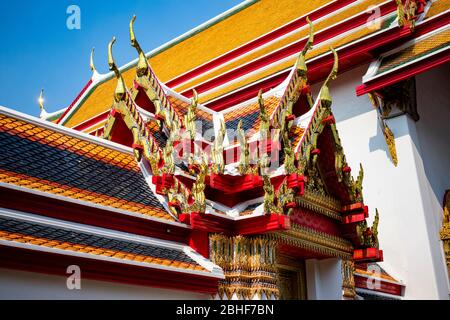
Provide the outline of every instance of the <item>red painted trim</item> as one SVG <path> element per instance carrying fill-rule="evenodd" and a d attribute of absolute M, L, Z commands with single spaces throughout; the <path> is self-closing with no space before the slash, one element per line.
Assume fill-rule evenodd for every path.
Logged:
<path fill-rule="evenodd" d="M 60 122 L 73 107 L 78 101 L 84 93 L 90 86 L 92 83 L 92 79 L 90 79 L 69 106 L 60 117 L 56 122 L 56 124 L 59 124 Z"/>
<path fill-rule="evenodd" d="M 171 289 L 182 290 L 213 294 L 217 292 L 218 279 L 199 275 L 188 274 L 180 272 L 149 268 L 101 260 L 52 253 L 5 246 L 0 245 L 0 267 L 18 270 L 42 273 L 67 277 L 66 271 L 68 266 L 73 265 L 78 265 L 81 270 L 81 280 L 88 279 L 137 285 Z"/>
<path fill-rule="evenodd" d="M 302 27 L 307 24 L 306 19 L 307 15 L 313 21 L 314 21 L 339 9 L 357 0 L 342 0 L 327 5 L 314 12 L 299 18 L 277 29 L 243 45 L 229 52 L 202 65 L 191 70 L 186 73 L 175 78 L 167 82 L 166 85 L 170 87 L 175 87 L 195 77 L 244 54 L 273 40 Z"/>
<path fill-rule="evenodd" d="M 359 202 L 351 204 L 343 206 L 342 206 L 341 210 L 343 213 L 347 213 L 352 211 L 364 209 L 365 207 L 363 203 L 364 202 Z"/>
<path fill-rule="evenodd" d="M 356 262 L 360 263 L 365 262 L 379 262 L 383 261 L 383 251 L 377 248 L 364 248 L 362 249 L 355 249 L 353 253 L 353 258 Z"/>
<path fill-rule="evenodd" d="M 268 215 L 260 216 L 252 218 L 241 220 L 236 221 L 234 228 L 234 234 L 239 235 L 261 234 L 261 233 L 277 231 L 289 230 L 291 228 L 289 216 L 276 214 L 270 214 Z"/>
<path fill-rule="evenodd" d="M 110 110 L 106 110 L 108 111 L 103 112 L 92 118 L 72 127 L 72 129 L 80 131 L 84 131 L 84 130 L 97 124 L 102 121 L 106 120 L 107 119 L 109 114 L 110 114 Z"/>
<path fill-rule="evenodd" d="M 342 222 L 344 224 L 349 224 L 364 221 L 366 218 L 365 213 L 360 211 L 360 212 L 353 213 L 349 215 L 344 216 Z"/>
<path fill-rule="evenodd" d="M 263 196 L 263 182 L 261 177 L 253 175 L 236 176 L 224 175 L 217 175 L 213 174 L 206 177 L 205 183 L 206 187 L 205 194 L 208 199 L 225 205 L 231 207 L 248 200 Z M 276 190 L 284 179 L 288 178 L 288 186 L 296 192 L 296 195 L 303 195 L 305 179 L 302 175 L 292 174 L 287 176 L 283 175 L 273 177 L 271 181 Z M 157 176 L 153 176 L 152 181 L 156 186 L 156 192 L 163 195 L 163 190 L 171 187 L 173 183 L 173 179 L 169 174 L 165 179 L 163 174 L 161 177 Z M 184 176 L 176 176 L 177 179 L 183 183 L 189 188 L 193 185 L 194 180 Z"/>
<path fill-rule="evenodd" d="M 399 284 L 392 283 L 384 281 L 382 278 L 375 277 L 371 278 L 369 275 L 369 278 L 362 276 L 358 275 L 354 275 L 355 285 L 358 288 L 365 289 L 370 291 L 374 291 L 374 295 L 377 292 L 385 293 L 400 296 L 402 295 L 403 285 Z M 377 288 L 375 285 L 377 281 L 381 287 Z M 369 283 L 373 285 L 369 288 Z"/>
<path fill-rule="evenodd" d="M 208 178 L 209 186 L 212 188 L 223 191 L 227 193 L 240 193 L 240 192 L 262 186 L 263 182 L 261 177 L 257 175 L 250 175 L 250 174 L 242 176 L 221 175 L 217 174 L 211 174 Z"/>
<path fill-rule="evenodd" d="M 290 230 L 290 218 L 286 215 L 272 214 L 254 217 L 241 220 L 232 220 L 225 217 L 222 217 L 210 214 L 196 213 L 192 213 L 190 214 L 184 214 L 179 218 L 185 223 L 190 222 L 193 232 L 192 231 L 193 236 L 196 232 L 222 233 L 229 235 L 242 235 L 257 234 L 274 231 Z"/>
<path fill-rule="evenodd" d="M 188 228 L 184 228 L 150 220 L 106 210 L 85 206 L 78 204 L 59 200 L 52 198 L 0 187 L 0 207 L 31 213 L 42 215 L 58 219 L 110 229 L 146 236 L 159 238 L 183 243 L 187 244 L 190 230 Z"/>
<path fill-rule="evenodd" d="M 446 63 L 450 61 L 450 51 L 449 49 L 442 52 L 423 60 L 417 61 L 401 70 L 397 70 L 394 72 L 390 73 L 383 77 L 376 79 L 372 81 L 368 84 L 362 84 L 356 88 L 356 95 L 359 96 L 369 93 L 394 84 L 416 75 L 427 71 L 431 69 Z"/>
<path fill-rule="evenodd" d="M 341 208 L 341 212 L 343 216 L 343 221 L 342 219 L 343 224 L 350 224 L 362 221 L 368 218 L 368 207 L 366 206 L 361 202 L 357 203 L 356 203 L 344 206 Z"/>

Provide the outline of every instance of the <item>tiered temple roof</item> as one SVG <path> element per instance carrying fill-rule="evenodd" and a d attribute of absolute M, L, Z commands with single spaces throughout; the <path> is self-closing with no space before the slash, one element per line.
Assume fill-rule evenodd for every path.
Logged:
<path fill-rule="evenodd" d="M 70 106 L 48 118 L 56 124 L 0 109 L 0 185 L 8 196 L 0 199 L 5 210 L 0 212 L 0 240 L 7 245 L 21 243 L 22 250 L 36 250 L 38 244 L 47 253 L 88 254 L 90 259 L 105 256 L 141 266 L 153 268 L 158 265 L 175 274 L 189 271 L 193 278 L 181 280 L 182 288 L 206 292 L 218 292 L 220 297 L 280 296 L 277 286 L 275 255 L 287 255 L 299 259 L 336 257 L 342 259 L 343 297 L 355 298 L 354 262 L 359 263 L 355 277 L 364 277 L 366 264 L 383 260 L 377 237 L 378 212 L 371 227 L 367 226 L 368 208 L 364 205 L 362 189 L 363 170 L 354 178 L 345 157 L 332 111 L 332 96 L 329 85 L 339 72 L 376 59 L 357 92 L 376 94 L 379 87 L 400 80 L 391 78 L 393 70 L 411 70 L 406 67 L 425 61 L 431 66 L 448 61 L 448 22 L 450 18 L 447 0 L 429 1 L 309 1 L 299 5 L 289 0 L 273 1 L 245 1 L 233 10 L 154 51 L 144 54 L 133 32 L 134 17 L 130 23 L 130 38 L 139 58 L 121 68 L 117 67 L 112 55 L 114 40 L 109 45 L 109 65 L 111 73 L 100 75 L 92 64 L 93 76 Z M 115 238 L 83 226 L 81 231 L 42 218 L 29 221 L 13 210 L 114 230 Z M 315 83 L 323 83 L 317 97 L 313 97 L 309 86 Z M 144 238 L 134 241 L 119 232 L 128 232 Z M 250 272 L 260 280 L 256 288 L 248 279 Z M 19 198 L 26 193 L 29 200 L 22 204 L 10 200 Z M 120 267 L 115 276 L 121 277 Z"/>

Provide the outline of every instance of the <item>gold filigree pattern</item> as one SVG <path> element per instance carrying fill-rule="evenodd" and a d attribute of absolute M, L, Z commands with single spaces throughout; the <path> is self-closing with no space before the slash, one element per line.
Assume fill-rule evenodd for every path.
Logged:
<path fill-rule="evenodd" d="M 376 213 L 372 227 L 368 227 L 366 220 L 359 222 L 356 228 L 357 234 L 359 238 L 360 243 L 365 246 L 368 247 L 378 248 L 379 247 L 378 236 L 378 232 L 379 214 L 377 209 L 376 208 Z"/>
<path fill-rule="evenodd" d="M 387 124 L 384 118 L 384 116 L 389 114 L 390 109 L 382 108 L 379 99 L 375 93 L 369 93 L 368 96 L 373 105 L 377 112 L 378 117 L 378 121 L 383 133 L 393 164 L 397 166 L 398 162 L 397 151 L 396 153 L 395 137 L 392 131 Z"/>
<path fill-rule="evenodd" d="M 338 200 L 328 195 L 323 194 L 312 190 L 305 190 L 304 195 L 296 197 L 295 200 L 298 205 L 324 215 L 333 219 L 341 221 L 342 219 L 340 212 L 341 210 L 341 206 Z"/>
<path fill-rule="evenodd" d="M 210 257 L 213 262 L 221 267 L 224 271 L 225 279 L 219 282 L 219 297 L 223 299 L 227 298 L 229 300 L 235 295 L 240 299 L 251 299 L 257 296 L 261 298 L 263 294 L 269 298 L 279 298 L 279 292 L 277 284 L 276 251 L 276 241 L 266 235 L 262 236 L 246 237 L 241 236 L 229 237 L 217 234 L 210 235 Z"/>
<path fill-rule="evenodd" d="M 440 234 L 441 240 L 443 241 L 444 251 L 445 253 L 447 266 L 449 275 L 450 275 L 450 190 L 447 190 L 444 197 L 444 205 L 443 203 L 444 208 L 443 217 L 442 228 Z"/>
<path fill-rule="evenodd" d="M 342 281 L 343 297 L 347 299 L 355 299 L 356 295 L 355 287 L 354 274 L 355 268 L 353 260 L 343 259 L 341 262 L 342 277 Z"/>

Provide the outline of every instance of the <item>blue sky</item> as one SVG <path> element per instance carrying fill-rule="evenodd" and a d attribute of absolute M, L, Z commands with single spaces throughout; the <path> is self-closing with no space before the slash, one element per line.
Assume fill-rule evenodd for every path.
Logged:
<path fill-rule="evenodd" d="M 89 65 L 90 48 L 95 47 L 95 64 L 98 71 L 102 73 L 108 72 L 107 59 L 107 45 L 113 35 L 117 38 L 114 53 L 117 64 L 122 65 L 136 58 L 136 52 L 129 44 L 128 23 L 133 14 L 137 15 L 135 31 L 143 49 L 147 52 L 193 28 L 215 16 L 242 2 L 242 0 L 139 0 L 134 1 L 78 0 L 53 0 L 23 1 L 0 1 L 0 37 L 1 41 L 0 60 L 0 105 L 38 116 L 39 110 L 37 99 L 41 88 L 45 89 L 46 108 L 49 113 L 69 105 L 91 76 Z M 77 5 L 81 11 L 81 30 L 69 30 L 65 24 L 69 15 L 66 11 L 71 4 Z"/>

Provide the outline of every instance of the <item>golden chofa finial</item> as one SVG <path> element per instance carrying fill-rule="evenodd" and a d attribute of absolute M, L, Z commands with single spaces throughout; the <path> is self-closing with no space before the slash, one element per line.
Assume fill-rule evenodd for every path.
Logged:
<path fill-rule="evenodd" d="M 309 36 L 308 40 L 305 45 L 302 51 L 302 52 L 305 57 L 307 52 L 308 51 L 313 48 L 314 36 L 314 28 L 312 23 L 308 16 L 306 19 L 306 20 L 309 26 Z"/>
<path fill-rule="evenodd" d="M 298 73 L 302 78 L 306 77 L 307 72 L 307 68 L 306 64 L 305 57 L 308 51 L 312 48 L 314 39 L 314 30 L 313 25 L 308 16 L 306 19 L 309 25 L 309 37 L 304 47 L 300 53 L 298 58 L 296 62 L 296 68 Z"/>
<path fill-rule="evenodd" d="M 91 51 L 90 58 L 90 68 L 93 73 L 96 73 L 96 69 L 94 63 L 94 54 L 95 48 L 93 47 Z"/>
<path fill-rule="evenodd" d="M 116 65 L 112 54 L 112 48 L 117 38 L 113 37 L 108 46 L 108 58 L 109 70 L 114 72 L 118 81 L 117 80 L 117 85 L 114 94 L 115 101 L 119 101 L 123 100 L 126 94 L 126 88 L 122 77 L 119 70 Z"/>
<path fill-rule="evenodd" d="M 198 103 L 198 94 L 196 90 L 194 88 L 193 90 L 193 95 L 191 99 L 191 105 L 194 109 L 194 111 L 196 107 L 197 109 Z"/>
<path fill-rule="evenodd" d="M 44 89 L 41 89 L 40 96 L 39 94 L 38 102 L 40 107 L 41 113 L 44 109 L 45 111 L 44 106 L 44 96 L 43 98 Z"/>
<path fill-rule="evenodd" d="M 137 51 L 139 56 L 137 66 L 137 75 L 140 76 L 145 75 L 148 71 L 148 64 L 147 59 L 136 38 L 135 35 L 133 27 L 134 23 L 136 19 L 136 16 L 134 15 L 131 20 L 129 26 L 131 44 Z"/>
<path fill-rule="evenodd" d="M 325 107 L 329 108 L 331 106 L 332 102 L 332 98 L 330 94 L 328 85 L 330 81 L 335 79 L 337 75 L 338 71 L 338 57 L 337 53 L 333 47 L 329 47 L 332 52 L 334 57 L 334 61 L 332 69 L 330 73 L 324 83 L 321 89 L 320 94 L 320 98 L 321 104 Z"/>

